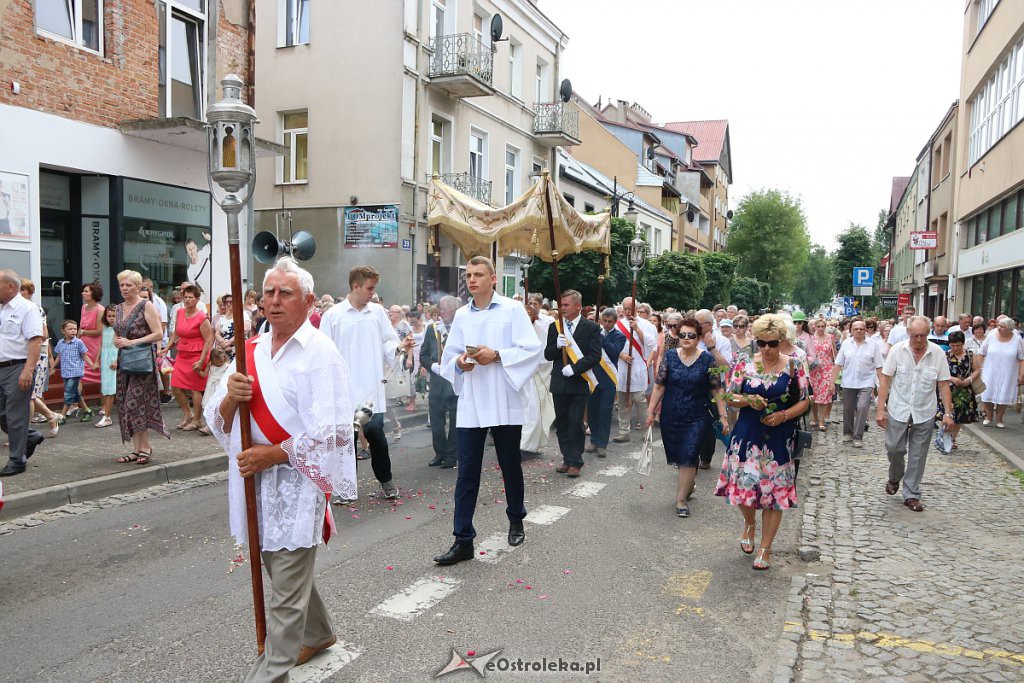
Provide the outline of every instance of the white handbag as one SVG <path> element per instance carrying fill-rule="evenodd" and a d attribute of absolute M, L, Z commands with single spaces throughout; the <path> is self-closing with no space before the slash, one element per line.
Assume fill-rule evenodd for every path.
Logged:
<path fill-rule="evenodd" d="M 654 451 L 653 440 L 653 427 L 648 427 L 640 454 L 636 469 L 637 473 L 644 476 L 650 476 L 652 468 Z"/>

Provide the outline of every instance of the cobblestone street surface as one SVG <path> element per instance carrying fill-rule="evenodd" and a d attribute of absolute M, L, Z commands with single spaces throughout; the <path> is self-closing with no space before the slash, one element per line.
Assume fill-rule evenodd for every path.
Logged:
<path fill-rule="evenodd" d="M 902 505 L 902 495 L 886 496 L 887 465 L 882 430 L 872 425 L 860 451 L 841 441 L 841 425 L 835 421 L 802 466 L 802 504 L 801 556 L 808 561 L 806 575 L 793 577 L 783 635 L 778 651 L 776 680 L 977 681 L 1019 681 L 1024 679 L 1024 587 L 1020 571 L 1024 550 L 1024 490 L 1019 474 L 970 434 L 962 431 L 958 448 L 950 457 L 931 450 L 922 489 L 925 512 L 914 513 Z"/>

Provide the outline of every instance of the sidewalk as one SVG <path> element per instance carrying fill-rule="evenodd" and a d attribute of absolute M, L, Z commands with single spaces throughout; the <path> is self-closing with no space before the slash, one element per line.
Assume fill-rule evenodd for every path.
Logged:
<path fill-rule="evenodd" d="M 1024 413 L 1017 413 L 1008 408 L 1004 418 L 1005 429 L 999 429 L 994 426 L 984 427 L 980 422 L 967 426 L 968 431 L 1003 457 L 1018 469 L 1024 471 Z"/>
<path fill-rule="evenodd" d="M 1019 473 L 970 431 L 961 434 L 959 448 L 948 457 L 931 450 L 922 487 L 924 512 L 914 513 L 902 505 L 902 495 L 886 496 L 887 460 L 879 428 L 866 433 L 862 450 L 841 441 L 840 426 L 833 424 L 802 464 L 800 510 L 782 522 L 801 524 L 801 557 L 809 560 L 806 575 L 793 578 L 775 680 L 817 681 L 1020 680 L 1024 673 L 1024 625 L 1019 617 L 1024 595 L 1016 570 L 1024 551 L 1019 521 L 1024 515 L 1024 484 Z M 1009 427 L 1005 430 L 985 429 L 986 437 L 996 430 L 1012 441 Z M 1014 413 L 1014 426 L 1019 429 L 1019 417 Z"/>
<path fill-rule="evenodd" d="M 171 433 L 170 440 L 151 433 L 153 458 L 148 465 L 118 464 L 114 459 L 131 452 L 130 443 L 122 445 L 117 420 L 108 428 L 94 428 L 97 418 L 84 424 L 70 418 L 55 438 L 48 438 L 37 448 L 24 473 L 3 479 L 5 504 L 0 517 L 8 519 L 37 511 L 216 472 L 226 469 L 226 456 L 213 437 L 201 435 L 198 431 L 184 432 L 174 429 L 183 416 L 179 407 L 173 403 L 163 406 L 164 421 Z M 400 408 L 399 418 L 404 429 L 424 424 L 427 420 L 426 404 L 423 400 L 421 409 L 410 415 Z M 394 425 L 386 419 L 385 430 L 390 432 Z"/>

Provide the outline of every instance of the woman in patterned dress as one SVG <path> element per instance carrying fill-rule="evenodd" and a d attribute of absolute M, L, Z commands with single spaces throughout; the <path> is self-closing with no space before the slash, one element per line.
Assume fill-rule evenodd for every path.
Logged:
<path fill-rule="evenodd" d="M 152 454 L 148 431 L 151 430 L 169 438 L 169 433 L 164 424 L 160 406 L 160 381 L 154 352 L 153 372 L 145 375 L 126 373 L 119 368 L 117 375 L 117 394 L 116 398 L 122 442 L 132 438 L 134 449 L 129 455 L 117 458 L 115 462 L 145 464 L 150 462 Z M 120 349 L 147 344 L 152 351 L 153 345 L 161 341 L 163 336 L 162 325 L 155 305 L 150 301 L 141 297 L 142 277 L 137 271 L 125 270 L 117 275 L 120 292 L 125 302 L 118 305 L 115 323 L 115 346 Z"/>
<path fill-rule="evenodd" d="M 762 510 L 762 534 L 760 547 L 752 568 L 763 571 L 770 567 L 771 548 L 782 519 L 782 511 L 796 506 L 795 471 L 791 455 L 796 445 L 797 418 L 808 409 L 808 379 L 803 364 L 793 357 L 780 353 L 779 346 L 788 333 L 787 321 L 779 315 L 761 315 L 754 324 L 753 331 L 760 353 L 753 358 L 742 358 L 732 368 L 726 386 L 729 405 L 741 409 L 714 493 L 740 508 L 745 524 L 740 540 L 741 550 L 746 554 L 753 554 L 757 509 Z"/>
<path fill-rule="evenodd" d="M 79 336 L 85 345 L 91 358 L 98 359 L 100 355 L 103 328 L 101 319 L 104 309 L 101 303 L 103 296 L 103 287 L 98 283 L 94 282 L 83 285 L 81 294 L 83 302 L 81 310 L 79 326 Z M 86 365 L 81 383 L 101 384 L 101 371 Z"/>
<path fill-rule="evenodd" d="M 832 374 L 836 353 L 833 337 L 827 333 L 826 320 L 818 318 L 814 323 L 814 332 L 808 350 L 808 359 L 810 367 L 810 381 L 813 393 L 811 429 L 816 425 L 819 430 L 824 432 L 831 412 L 834 391 Z"/>
<path fill-rule="evenodd" d="M 956 447 L 956 440 L 962 424 L 969 424 L 977 421 L 979 412 L 972 385 L 981 372 L 981 368 L 976 366 L 973 352 L 965 348 L 965 334 L 959 330 L 955 330 L 948 335 L 949 350 L 946 354 L 951 376 L 951 400 L 953 411 L 954 425 L 948 431 L 952 439 L 953 447 Z M 942 401 L 939 400 L 936 419 L 941 421 L 944 414 Z"/>

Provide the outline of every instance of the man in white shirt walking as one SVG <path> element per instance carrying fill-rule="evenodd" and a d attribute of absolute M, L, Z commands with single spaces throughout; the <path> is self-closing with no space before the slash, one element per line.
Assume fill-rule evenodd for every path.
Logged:
<path fill-rule="evenodd" d="M 388 444 L 384 431 L 384 412 L 386 408 L 386 396 L 383 381 L 387 367 L 397 362 L 396 355 L 402 350 L 411 351 L 414 341 L 411 334 L 401 343 L 384 307 L 371 301 L 380 278 L 378 271 L 368 266 L 357 266 L 350 271 L 349 278 L 350 292 L 346 298 L 329 309 L 322 317 L 319 329 L 334 341 L 336 347 L 348 365 L 351 375 L 351 400 L 355 411 L 368 399 L 372 402 L 373 418 L 361 428 L 370 449 L 371 466 L 386 498 L 397 499 L 399 491 L 393 480 Z M 334 502 L 344 504 L 354 501 L 337 497 Z"/>
<path fill-rule="evenodd" d="M 44 333 L 39 308 L 32 302 L 20 295 L 21 279 L 13 270 L 0 270 L 0 417 L 5 418 L 9 444 L 8 462 L 0 471 L 0 477 L 13 476 L 24 472 L 26 468 L 29 421 L 29 410 L 36 366 L 38 362 Z"/>
<path fill-rule="evenodd" d="M 484 447 L 488 430 L 492 436 L 505 487 L 506 513 L 509 521 L 508 544 L 516 547 L 525 541 L 523 521 L 526 515 L 520 446 L 521 432 L 527 413 L 524 391 L 542 357 L 542 345 L 523 306 L 515 301 L 497 294 L 493 289 L 497 279 L 492 262 L 487 257 L 477 256 L 469 260 L 466 270 L 466 282 L 472 301 L 457 311 L 450 330 L 441 363 L 441 374 L 451 382 L 458 397 L 457 423 L 458 475 L 455 491 L 454 530 L 455 541 L 447 552 L 434 558 L 438 565 L 450 565 L 473 558 L 473 543 L 476 533 L 472 523 L 479 491 Z"/>
<path fill-rule="evenodd" d="M 893 327 L 889 334 L 888 343 L 891 347 L 900 342 L 908 339 L 907 326 L 910 318 L 915 315 L 916 311 L 915 306 L 908 305 L 903 308 L 901 319 L 897 325 Z"/>
<path fill-rule="evenodd" d="M 843 342 L 835 361 L 835 366 L 842 368 L 843 441 L 853 441 L 854 448 L 861 448 L 871 397 L 874 389 L 881 379 L 881 369 L 885 360 L 880 345 L 866 338 L 866 323 L 862 320 L 855 320 L 851 326 L 852 336 Z"/>
<path fill-rule="evenodd" d="M 876 421 L 885 431 L 885 443 L 890 464 L 886 491 L 890 496 L 896 493 L 902 479 L 904 503 L 911 511 L 922 512 L 920 487 L 932 438 L 934 420 L 937 409 L 936 388 L 941 398 L 944 410 L 943 425 L 948 429 L 954 425 L 950 383 L 951 376 L 946 356 L 938 346 L 927 341 L 931 323 L 926 317 L 914 316 L 907 323 L 909 339 L 892 347 L 884 363 L 879 389 Z"/>
<path fill-rule="evenodd" d="M 626 338 L 627 344 L 619 356 L 617 370 L 618 384 L 617 391 L 619 434 L 611 440 L 617 443 L 630 442 L 631 419 L 633 408 L 637 411 L 638 421 L 646 420 L 647 402 L 646 391 L 651 379 L 650 364 L 657 349 L 657 331 L 653 324 L 642 318 L 635 316 L 635 303 L 631 297 L 626 297 L 621 304 L 623 316 L 617 321 L 616 327 Z"/>

